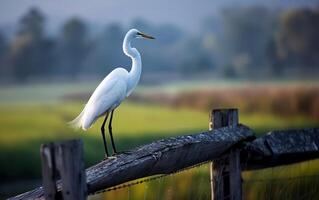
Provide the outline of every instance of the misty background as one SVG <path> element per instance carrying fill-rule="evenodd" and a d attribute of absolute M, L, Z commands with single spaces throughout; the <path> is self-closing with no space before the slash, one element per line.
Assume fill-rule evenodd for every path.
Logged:
<path fill-rule="evenodd" d="M 1 1 L 0 16 L 0 83 L 21 83 L 33 81 L 95 79 L 99 77 L 103 77 L 113 69 L 120 66 L 129 69 L 130 61 L 122 52 L 122 41 L 125 34 L 130 28 L 136 28 L 146 33 L 156 37 L 156 41 L 137 41 L 133 44 L 139 49 L 142 55 L 143 67 L 142 83 L 156 83 L 170 80 L 226 78 L 249 79 L 314 79 L 318 77 L 319 71 L 319 7 L 317 1 L 252 1 L 248 0 L 240 1 L 233 0 L 218 2 L 204 0 L 196 1 L 151 2 L 144 0 L 137 3 L 129 1 L 79 1 L 75 3 L 70 1 L 11 1 Z"/>
<path fill-rule="evenodd" d="M 258 136 L 274 130 L 319 127 L 319 0 L 224 0 L 220 1 L 206 0 L 176 0 L 172 1 L 126 0 L 0 0 L 0 6 L 0 200 L 25 192 L 41 185 L 41 163 L 39 152 L 41 144 L 69 139 L 82 138 L 85 148 L 85 160 L 87 168 L 103 159 L 103 145 L 100 133 L 101 118 L 87 133 L 71 128 L 66 124 L 78 115 L 100 81 L 112 70 L 117 67 L 131 68 L 131 61 L 122 51 L 122 43 L 124 36 L 129 29 L 134 28 L 153 36 L 156 40 L 137 40 L 132 44 L 142 53 L 143 71 L 140 83 L 132 95 L 117 108 L 114 120 L 114 138 L 120 150 L 128 150 L 167 137 L 206 131 L 209 111 L 218 108 L 239 108 L 240 122 L 252 128 Z M 157 183 L 131 188 L 129 192 L 121 190 L 100 194 L 93 199 L 151 199 L 152 194 L 158 199 L 210 199 L 209 174 L 209 170 L 205 168 L 196 172 L 187 173 L 177 178 L 163 180 L 161 184 Z M 267 173 L 256 172 L 244 175 L 244 199 L 262 199 L 261 194 L 266 191 L 265 199 L 285 199 L 280 192 L 273 192 L 274 198 L 269 197 L 268 182 L 264 185 L 248 182 L 256 177 L 269 178 L 288 177 L 289 183 L 280 180 L 278 188 L 293 199 L 303 194 L 318 197 L 319 185 L 317 180 L 319 164 L 317 160 L 312 163 L 276 171 L 271 167 Z M 289 177 L 300 177 L 306 175 L 315 175 L 315 179 L 298 180 L 299 187 L 291 186 Z"/>

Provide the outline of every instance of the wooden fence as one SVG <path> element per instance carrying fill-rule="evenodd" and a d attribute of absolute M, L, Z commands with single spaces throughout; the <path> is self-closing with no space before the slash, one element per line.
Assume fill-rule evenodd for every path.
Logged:
<path fill-rule="evenodd" d="M 279 131 L 274 131 L 266 134 L 262 137 L 256 139 L 252 130 L 248 127 L 238 123 L 238 109 L 219 109 L 212 111 L 209 124 L 209 131 L 191 135 L 174 137 L 153 142 L 125 153 L 118 154 L 115 159 L 106 159 L 84 171 L 83 151 L 82 142 L 78 140 L 48 144 L 41 147 L 43 186 L 10 199 L 14 199 L 86 199 L 89 194 L 140 178 L 162 174 L 169 174 L 200 163 L 211 161 L 211 198 L 215 200 L 228 199 L 237 200 L 242 199 L 242 181 L 241 174 L 242 170 L 258 169 L 287 164 L 294 163 L 319 157 L 319 128 L 313 128 L 297 130 Z"/>

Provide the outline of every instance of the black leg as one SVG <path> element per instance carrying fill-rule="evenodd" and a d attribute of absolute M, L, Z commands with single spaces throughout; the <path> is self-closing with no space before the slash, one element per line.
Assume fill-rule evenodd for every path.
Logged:
<path fill-rule="evenodd" d="M 105 125 L 105 124 L 107 120 L 109 114 L 107 111 L 105 118 L 101 127 L 101 131 L 103 139 L 104 146 L 105 150 L 106 157 L 108 157 L 109 156 L 107 148 L 107 145 L 105 137 L 105 127 L 104 129 Z"/>
<path fill-rule="evenodd" d="M 110 121 L 109 122 L 109 126 L 108 127 L 111 140 L 113 151 L 114 155 L 115 154 L 117 153 L 114 142 L 113 138 L 112 129 L 112 123 L 114 110 L 112 110 L 111 113 Z"/>

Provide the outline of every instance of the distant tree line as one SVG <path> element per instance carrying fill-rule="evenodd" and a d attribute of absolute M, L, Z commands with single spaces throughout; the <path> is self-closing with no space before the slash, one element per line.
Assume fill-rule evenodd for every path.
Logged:
<path fill-rule="evenodd" d="M 249 7 L 251 8 L 233 9 L 225 9 L 222 14 L 222 36 L 218 37 L 220 51 L 218 52 L 221 64 L 222 70 L 226 76 L 255 76 L 259 77 L 266 76 L 280 76 L 286 73 L 297 77 L 299 73 L 308 74 L 319 73 L 319 8 L 314 9 L 304 8 L 292 10 L 271 10 L 264 7 Z"/>
<path fill-rule="evenodd" d="M 195 34 L 188 33 L 173 25 L 153 25 L 141 19 L 134 20 L 129 27 L 135 27 L 146 32 L 157 36 L 157 40 L 153 43 L 136 41 L 135 45 L 139 48 L 143 55 L 144 70 L 146 73 L 159 72 L 177 73 L 190 76 L 195 73 L 211 72 L 221 76 L 236 77 L 262 76 L 267 77 L 275 75 L 279 76 L 288 73 L 307 73 L 312 74 L 314 69 L 318 73 L 319 63 L 319 8 L 304 8 L 292 10 L 274 10 L 263 7 L 249 7 L 245 8 L 231 8 L 225 9 L 221 12 L 219 17 L 213 17 L 204 19 L 200 32 Z M 105 75 L 115 67 L 122 66 L 130 66 L 130 61 L 122 52 L 122 40 L 125 33 L 129 28 L 115 23 L 106 25 L 103 31 L 93 34 L 89 24 L 79 18 L 74 18 L 67 20 L 56 34 L 47 34 L 46 29 L 46 19 L 43 13 L 36 8 L 32 8 L 18 21 L 16 34 L 12 36 L 5 35 L 0 29 L 0 79 L 5 80 L 17 80 L 22 82 L 34 78 L 58 77 L 62 76 L 71 79 L 77 78 L 84 75 L 89 76 Z"/>

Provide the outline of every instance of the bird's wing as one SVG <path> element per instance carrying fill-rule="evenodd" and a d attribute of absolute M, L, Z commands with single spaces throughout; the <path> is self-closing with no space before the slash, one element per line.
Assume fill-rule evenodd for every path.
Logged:
<path fill-rule="evenodd" d="M 82 128 L 85 129 L 89 128 L 99 117 L 103 115 L 107 112 L 116 108 L 125 98 L 126 94 L 127 86 L 126 82 L 122 79 L 120 78 L 116 78 L 118 79 L 112 79 L 112 81 L 109 81 L 107 86 L 104 87 L 96 93 L 94 91 L 95 95 L 94 98 L 91 98 L 85 107 L 82 122 Z"/>
<path fill-rule="evenodd" d="M 111 109 L 113 109 L 119 104 L 121 99 L 124 100 L 127 88 L 127 84 L 125 80 L 127 81 L 128 73 L 125 69 L 121 68 L 117 68 L 110 73 L 110 74 L 106 76 L 102 82 L 100 83 L 91 96 L 80 115 L 77 118 L 70 122 L 71 125 L 77 128 L 80 127 L 85 130 L 89 128 L 96 120 L 99 117 L 104 114 Z"/>
<path fill-rule="evenodd" d="M 120 80 L 124 80 L 123 81 L 127 80 L 128 76 L 128 71 L 123 68 L 115 68 L 111 73 L 107 75 L 94 91 L 89 100 L 88 103 L 93 100 L 95 99 L 99 99 L 100 97 L 101 96 L 107 93 L 114 88 L 115 84 Z"/>

